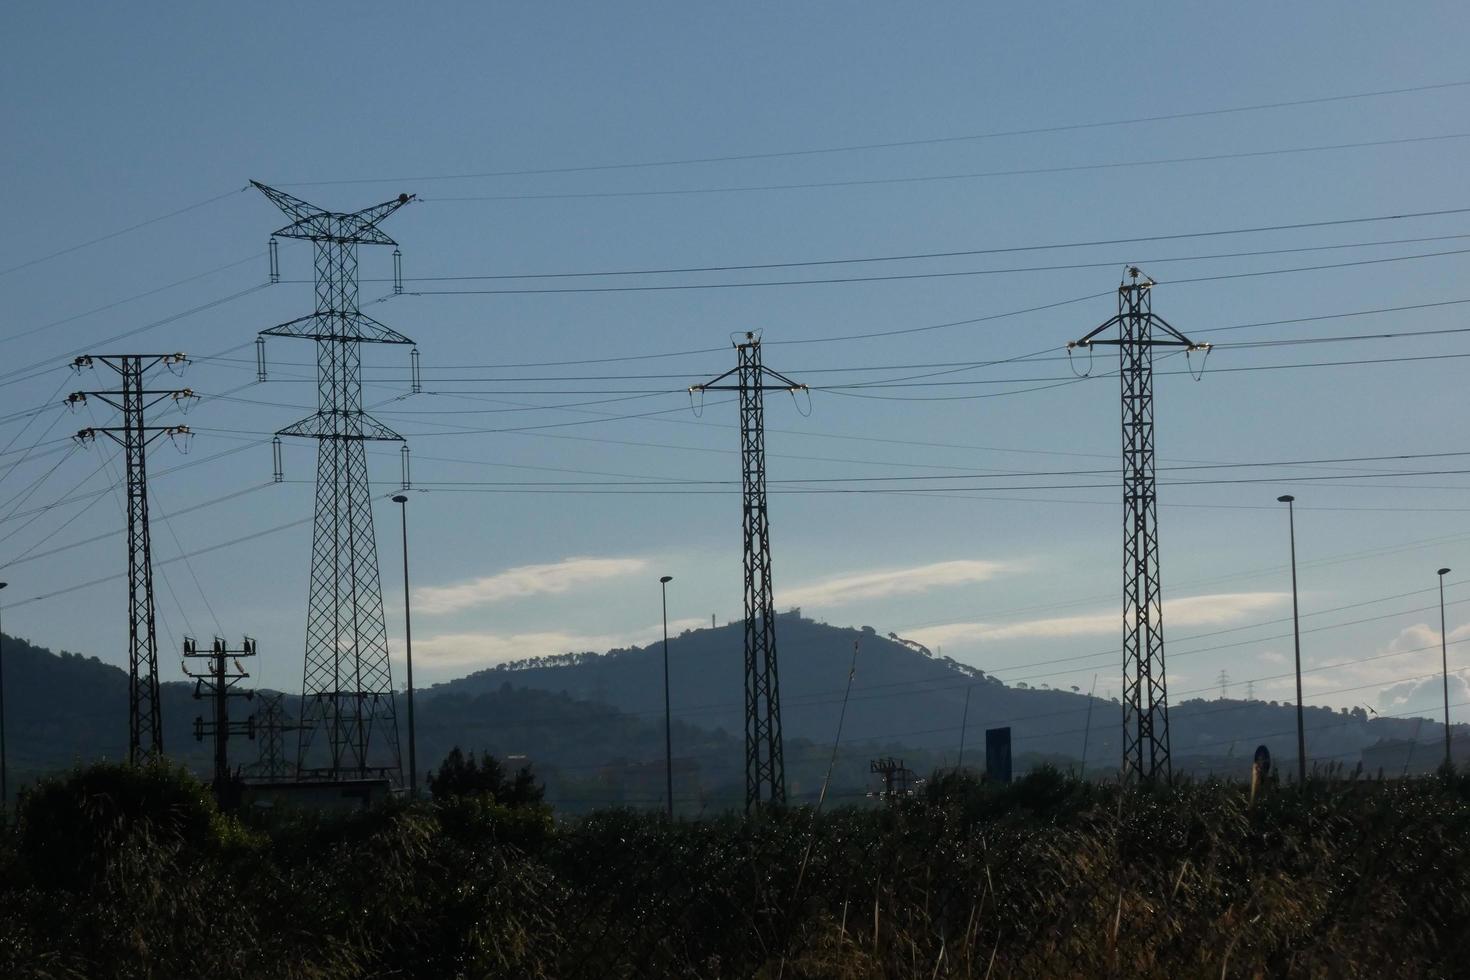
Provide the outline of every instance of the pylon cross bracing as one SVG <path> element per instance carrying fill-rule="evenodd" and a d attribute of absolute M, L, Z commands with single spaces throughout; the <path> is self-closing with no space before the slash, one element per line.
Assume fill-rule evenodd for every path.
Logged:
<path fill-rule="evenodd" d="M 1196 344 L 1150 310 L 1153 281 L 1132 266 L 1118 289 L 1118 313 L 1067 348 L 1117 346 L 1120 353 L 1124 543 L 1123 662 L 1123 779 L 1170 779 L 1171 769 L 1167 687 L 1162 622 L 1162 591 L 1160 583 L 1153 390 L 1154 349 L 1160 347 L 1182 348 L 1187 351 L 1208 350 L 1209 344 Z M 1117 326 L 1117 339 L 1100 339 L 1100 335 Z"/>
<path fill-rule="evenodd" d="M 83 428 L 75 435 L 78 442 L 88 442 L 103 434 L 123 448 L 126 492 L 129 603 L 129 762 L 135 766 L 159 758 L 163 751 L 162 722 L 159 690 L 156 621 L 146 464 L 148 446 L 161 436 L 188 437 L 189 431 L 185 425 L 148 426 L 145 417 L 147 410 L 167 400 L 184 407 L 195 397 L 190 389 L 146 390 L 145 375 L 159 365 L 177 370 L 188 361 L 182 353 L 160 354 L 88 355 L 77 357 L 72 364 L 78 371 L 101 364 L 119 374 L 121 390 L 77 391 L 68 396 L 67 403 L 74 406 L 95 397 L 122 414 L 121 426 Z"/>
<path fill-rule="evenodd" d="M 257 182 L 251 183 L 293 220 L 273 237 L 304 239 L 314 244 L 315 312 L 261 332 L 263 336 L 295 337 L 316 341 L 318 376 L 318 412 L 279 431 L 278 435 L 316 439 L 318 447 L 315 511 L 297 762 L 297 778 L 343 779 L 382 776 L 401 781 L 400 753 L 364 442 L 372 440 L 401 442 L 403 438 L 363 410 L 360 347 L 361 343 L 413 344 L 410 339 L 360 312 L 358 305 L 358 245 L 397 245 L 377 226 L 413 198 L 407 195 L 352 213 L 330 212 Z"/>
<path fill-rule="evenodd" d="M 729 391 L 738 392 L 741 441 L 745 628 L 744 632 L 746 812 L 766 804 L 783 805 L 786 801 L 775 616 L 765 462 L 763 393 L 768 389 L 793 392 L 807 388 L 762 365 L 760 337 L 746 332 L 743 342 L 736 342 L 737 367 L 703 384 L 692 386 L 690 392 Z"/>

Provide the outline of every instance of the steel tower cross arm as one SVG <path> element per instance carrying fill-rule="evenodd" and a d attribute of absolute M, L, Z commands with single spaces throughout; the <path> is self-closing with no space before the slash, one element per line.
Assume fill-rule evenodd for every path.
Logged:
<path fill-rule="evenodd" d="M 318 241 L 331 241 L 370 244 L 397 245 L 395 241 L 378 229 L 377 225 L 397 210 L 415 199 L 415 195 L 401 194 L 391 200 L 351 213 L 332 212 L 318 207 L 277 189 L 252 180 L 252 184 L 293 221 L 288 225 L 274 232 L 273 236 Z"/>
<path fill-rule="evenodd" d="M 1133 282 L 1121 284 L 1119 288 L 1120 313 L 1112 317 L 1079 339 L 1068 343 L 1067 349 L 1088 348 L 1094 346 L 1163 346 L 1182 347 L 1189 351 L 1209 351 L 1212 345 L 1208 343 L 1195 343 L 1161 317 L 1146 309 L 1143 314 L 1149 319 L 1151 328 L 1163 330 L 1168 336 L 1163 339 L 1154 338 L 1152 330 L 1144 337 L 1120 337 L 1113 339 L 1095 339 L 1114 326 L 1125 327 L 1125 318 L 1131 314 L 1120 310 L 1127 304 L 1130 292 L 1137 291 L 1142 295 L 1157 283 L 1135 267 L 1130 267 L 1128 272 Z M 1145 281 L 1141 284 L 1137 281 L 1141 276 Z"/>

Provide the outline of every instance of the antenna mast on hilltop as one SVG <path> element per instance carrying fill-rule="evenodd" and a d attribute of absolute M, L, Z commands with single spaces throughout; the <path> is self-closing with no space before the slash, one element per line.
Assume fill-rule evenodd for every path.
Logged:
<path fill-rule="evenodd" d="M 146 467 L 147 446 L 161 436 L 188 438 L 190 430 L 185 425 L 146 426 L 145 411 L 169 399 L 182 409 L 196 397 L 190 389 L 144 390 L 145 374 L 159 365 L 178 371 L 188 362 L 184 354 L 82 355 L 72 362 L 76 371 L 101 363 L 120 375 L 121 390 L 73 392 L 66 400 L 68 405 L 85 404 L 90 396 L 122 412 L 122 426 L 84 428 L 74 436 L 79 443 L 91 442 L 103 434 L 124 448 L 127 509 L 129 613 L 129 764 L 140 765 L 163 755 L 161 708 L 159 690 L 155 604 Z"/>
<path fill-rule="evenodd" d="M 354 213 L 332 213 L 252 180 L 253 184 L 293 221 L 274 233 L 271 244 L 271 279 L 279 281 L 275 237 L 304 239 L 315 244 L 315 312 L 261 332 L 258 376 L 264 378 L 263 337 L 278 336 L 315 340 L 318 366 L 318 412 L 276 433 L 318 440 L 318 460 L 312 559 L 297 766 L 297 778 L 341 779 L 380 776 L 401 780 L 400 753 L 364 443 L 370 440 L 403 442 L 403 438 L 362 410 L 361 343 L 413 344 L 411 340 L 358 310 L 358 245 L 393 245 L 395 293 L 402 290 L 397 245 L 377 225 L 412 199 L 408 194 Z M 326 731 L 326 752 L 312 742 L 320 729 Z"/>
<path fill-rule="evenodd" d="M 1162 627 L 1162 594 L 1159 569 L 1153 392 L 1153 349 L 1161 346 L 1208 351 L 1210 345 L 1194 343 L 1150 310 L 1152 281 L 1136 267 L 1128 267 L 1126 280 L 1118 287 L 1118 313 L 1079 340 L 1068 344 L 1068 349 L 1117 345 L 1120 355 L 1123 449 L 1124 557 L 1123 650 L 1123 778 L 1170 779 L 1171 772 L 1167 692 Z M 1095 339 L 1116 325 L 1119 329 L 1118 339 Z"/>
<path fill-rule="evenodd" d="M 744 639 L 745 677 L 746 811 L 751 811 L 765 803 L 781 805 L 786 801 L 778 674 L 764 444 L 764 417 L 763 394 L 767 389 L 794 392 L 807 388 L 762 365 L 760 337 L 749 331 L 736 345 L 738 366 L 704 384 L 691 386 L 690 392 L 735 391 L 739 396 L 742 472 L 745 623 Z M 733 376 L 735 383 L 720 383 Z M 767 375 L 778 383 L 766 383 Z"/>

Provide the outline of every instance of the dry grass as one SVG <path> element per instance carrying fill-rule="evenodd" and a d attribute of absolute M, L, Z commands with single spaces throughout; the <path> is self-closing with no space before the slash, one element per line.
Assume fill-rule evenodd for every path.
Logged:
<path fill-rule="evenodd" d="M 1200 784 L 1151 791 L 1086 785 L 1044 772 L 1003 790 L 951 779 L 932 782 L 930 797 L 892 808 L 783 813 L 672 824 L 646 812 L 608 811 L 556 826 L 542 810 L 509 810 L 485 800 L 397 806 L 347 819 L 296 819 L 249 827 L 221 818 L 179 774 L 96 769 L 58 781 L 32 797 L 0 848 L 0 977 L 287 977 L 746 978 L 1221 977 L 1404 977 L 1455 975 L 1470 961 L 1470 782 L 1457 778 L 1388 783 L 1322 780 L 1300 791 L 1269 785 L 1252 808 L 1244 785 Z"/>

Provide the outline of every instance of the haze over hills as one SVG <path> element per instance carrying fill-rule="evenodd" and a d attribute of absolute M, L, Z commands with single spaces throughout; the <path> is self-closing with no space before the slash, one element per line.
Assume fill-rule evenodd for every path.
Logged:
<path fill-rule="evenodd" d="M 983 765 L 984 728 L 1010 726 L 1017 771 L 1045 762 L 1077 769 L 1086 755 L 1088 773 L 1100 778 L 1114 769 L 1119 751 L 1119 705 L 1078 692 L 1007 685 L 981 671 L 867 627 L 845 628 L 805 619 L 795 612 L 781 615 L 778 634 L 788 787 L 793 802 L 815 799 L 829 764 L 849 670 L 855 671 L 830 793 L 839 799 L 856 799 L 876 785 L 867 762 L 879 754 L 899 756 L 919 775 L 957 763 L 963 727 L 966 765 Z M 576 653 L 495 667 L 418 692 L 418 768 L 421 780 L 454 745 L 533 763 L 559 808 L 575 810 L 611 803 L 658 805 L 663 795 L 662 644 L 598 653 Z M 126 757 L 127 678 L 124 671 L 92 657 L 50 651 L 15 638 L 4 637 L 8 748 L 12 791 L 38 776 L 86 761 Z M 670 637 L 676 799 L 683 811 L 738 805 L 743 793 L 743 623 Z M 1261 701 L 1195 699 L 1170 706 L 1175 771 L 1243 775 L 1256 745 L 1267 744 L 1279 766 L 1293 766 L 1295 757 L 1295 706 Z M 1309 759 L 1390 772 L 1428 770 L 1442 758 L 1443 727 L 1426 719 L 1370 717 L 1366 712 L 1313 707 L 1305 710 Z M 167 753 L 203 774 L 210 769 L 210 747 L 193 739 L 192 723 L 204 706 L 192 698 L 192 685 L 179 680 L 161 686 Z M 242 739 L 230 742 L 231 760 L 242 766 L 257 761 L 258 746 Z M 1456 756 L 1470 755 L 1470 740 L 1456 735 Z M 300 702 L 288 694 L 286 708 L 294 718 Z M 236 701 L 231 712 L 241 718 L 251 707 Z M 286 735 L 286 754 L 294 755 L 294 736 Z"/>
<path fill-rule="evenodd" d="M 958 755 L 962 727 L 966 730 L 966 761 L 977 762 L 985 728 L 1010 726 L 1016 755 L 1053 758 L 1103 771 L 1113 767 L 1120 751 L 1119 703 L 1077 691 L 1005 684 L 977 668 L 932 653 L 923 646 L 867 627 L 844 628 L 813 621 L 795 611 L 778 615 L 782 719 L 785 736 L 829 743 L 836 729 L 849 668 L 856 670 L 843 728 L 843 745 L 877 741 L 923 749 L 952 765 Z M 494 690 L 507 682 L 607 704 L 650 719 L 662 719 L 662 645 L 657 643 L 602 653 L 581 653 L 506 664 L 431 688 L 428 695 Z M 1191 699 L 1170 706 L 1171 734 L 1176 769 L 1205 772 L 1244 771 L 1257 744 L 1267 744 L 1278 761 L 1295 759 L 1295 706 L 1246 699 Z M 669 639 L 671 701 L 675 718 L 702 728 L 740 733 L 743 722 L 743 622 L 690 631 Z M 1421 739 L 1426 745 L 1442 744 L 1443 728 L 1428 720 L 1372 717 L 1367 711 L 1309 707 L 1304 711 L 1310 758 L 1355 766 L 1363 750 L 1383 740 Z"/>

